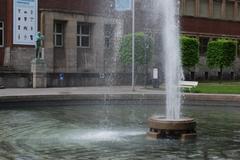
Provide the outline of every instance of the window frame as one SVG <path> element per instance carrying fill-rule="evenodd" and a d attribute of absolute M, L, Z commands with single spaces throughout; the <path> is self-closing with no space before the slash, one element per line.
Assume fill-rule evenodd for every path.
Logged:
<path fill-rule="evenodd" d="M 57 21 L 55 22 L 54 23 L 54 47 L 59 48 L 65 47 L 64 46 L 64 23 L 62 22 Z M 58 45 L 57 42 L 57 36 L 61 36 L 61 45 Z M 57 32 L 57 25 L 60 24 L 61 26 L 61 32 Z"/>
<path fill-rule="evenodd" d="M 229 20 L 233 20 L 236 19 L 234 12 L 234 1 L 226 1 L 225 12 L 225 19 Z M 230 7 L 230 12 L 229 12 L 228 8 L 229 9 L 228 7 L 230 6 L 231 8 Z M 232 15 L 227 14 L 229 13 Z"/>
<path fill-rule="evenodd" d="M 76 33 L 77 37 L 77 47 L 80 48 L 84 48 L 88 49 L 91 48 L 91 30 L 92 26 L 91 28 L 92 25 L 90 23 L 78 22 L 77 25 L 77 35 Z M 88 44 L 90 45 L 86 46 L 83 46 L 82 43 L 82 38 L 84 37 L 88 37 Z M 88 26 L 89 32 L 89 34 L 83 34 L 82 31 L 82 26 Z M 79 39 L 79 45 L 78 42 L 78 37 Z"/>
<path fill-rule="evenodd" d="M 4 37 L 5 39 L 4 34 L 4 23 L 5 22 L 1 21 L 0 22 L 2 25 L 2 27 L 0 27 L 1 32 L 2 30 L 2 35 L 1 34 L 0 36 L 2 36 L 2 45 L 1 43 L 0 46 L 2 49 L 4 46 L 4 41 L 5 41 Z"/>
<path fill-rule="evenodd" d="M 183 8 L 183 15 L 188 16 L 196 16 L 196 9 L 197 11 L 196 4 L 196 0 L 191 0 L 186 0 Z M 189 8 L 190 8 L 192 7 L 193 10 L 191 14 L 189 9 L 188 11 Z M 190 7 L 187 6 L 191 4 L 192 3 L 193 3 L 193 6 Z M 191 1 L 193 2 L 190 3 L 190 1 Z"/>

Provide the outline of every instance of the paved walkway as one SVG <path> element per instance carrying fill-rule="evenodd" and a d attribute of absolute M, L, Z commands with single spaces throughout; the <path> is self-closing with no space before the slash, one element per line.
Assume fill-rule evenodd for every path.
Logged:
<path fill-rule="evenodd" d="M 19 96 L 38 95 L 53 95 L 76 94 L 163 94 L 164 92 L 163 90 L 159 89 L 151 89 L 153 88 L 146 89 L 143 87 L 138 86 L 136 87 L 134 92 L 132 91 L 131 86 L 114 86 L 112 87 L 78 87 L 58 88 L 40 88 L 36 89 L 30 88 L 26 88 L 0 89 L 0 97 L 7 96 Z"/>

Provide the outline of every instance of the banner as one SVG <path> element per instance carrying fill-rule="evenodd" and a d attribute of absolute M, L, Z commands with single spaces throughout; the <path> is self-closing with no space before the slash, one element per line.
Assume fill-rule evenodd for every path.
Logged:
<path fill-rule="evenodd" d="M 38 20 L 38 0 L 14 0 L 13 7 L 14 16 L 13 17 L 13 44 L 26 45 L 34 45 L 35 43 L 35 36 L 37 32 Z"/>
<path fill-rule="evenodd" d="M 132 6 L 132 0 L 115 0 L 115 9 L 118 11 L 124 11 L 131 10 Z"/>

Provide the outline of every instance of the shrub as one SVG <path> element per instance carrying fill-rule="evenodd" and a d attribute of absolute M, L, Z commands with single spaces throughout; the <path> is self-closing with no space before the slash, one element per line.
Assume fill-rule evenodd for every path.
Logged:
<path fill-rule="evenodd" d="M 233 63 L 235 59 L 236 49 L 236 42 L 232 40 L 226 39 L 217 39 L 217 40 L 209 42 L 207 52 L 207 65 L 211 68 L 219 68 L 220 70 L 220 81 L 222 78 L 222 74 L 223 68 L 230 67 Z"/>
<path fill-rule="evenodd" d="M 195 66 L 199 61 L 199 43 L 198 39 L 185 36 L 181 36 L 180 42 L 181 42 L 182 61 L 182 64 L 185 69 L 190 70 L 190 68 Z"/>

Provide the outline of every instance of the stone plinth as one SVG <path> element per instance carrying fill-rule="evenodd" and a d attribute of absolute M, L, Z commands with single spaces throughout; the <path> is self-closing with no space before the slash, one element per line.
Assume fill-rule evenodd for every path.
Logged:
<path fill-rule="evenodd" d="M 32 59 L 31 67 L 31 71 L 33 74 L 33 88 L 46 88 L 47 86 L 47 66 L 44 60 L 42 59 L 34 59 L 33 61 Z"/>
<path fill-rule="evenodd" d="M 166 119 L 163 117 L 155 116 L 148 118 L 148 124 L 150 129 L 148 133 L 147 132 L 147 136 L 155 139 L 164 138 L 179 138 L 183 140 L 187 139 L 191 139 L 196 138 L 197 134 L 196 133 L 196 122 L 191 118 L 184 118 L 176 120 L 172 120 Z"/>

